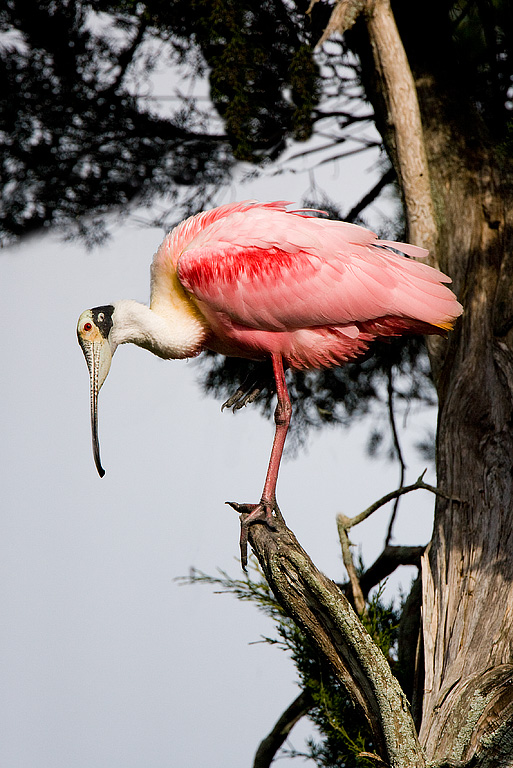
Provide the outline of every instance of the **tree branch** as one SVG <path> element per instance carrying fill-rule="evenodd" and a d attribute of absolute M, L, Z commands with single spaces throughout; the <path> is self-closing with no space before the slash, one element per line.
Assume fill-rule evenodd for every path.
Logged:
<path fill-rule="evenodd" d="M 382 652 L 371 639 L 340 589 L 317 569 L 285 524 L 277 509 L 274 531 L 264 524 L 255 523 L 249 527 L 249 541 L 260 563 L 269 585 L 277 600 L 286 612 L 309 637 L 318 650 L 331 665 L 353 700 L 360 706 L 372 729 L 376 750 L 392 768 L 425 768 L 425 761 L 406 699 Z"/>
<path fill-rule="evenodd" d="M 285 711 L 278 720 L 273 728 L 267 736 L 261 741 L 254 758 L 253 768 L 269 768 L 276 754 L 288 736 L 295 724 L 305 715 L 309 712 L 313 705 L 312 695 L 304 689 Z"/>
<path fill-rule="evenodd" d="M 326 42 L 332 34 L 337 33 L 342 34 L 353 26 L 366 5 L 366 0 L 340 0 L 335 6 L 327 26 L 318 43 L 319 46 Z M 314 5 L 319 0 L 312 0 L 307 13 L 310 13 Z"/>
<path fill-rule="evenodd" d="M 362 593 L 365 599 L 372 588 L 378 584 L 386 578 L 400 566 L 405 565 L 411 565 L 420 568 L 421 564 L 421 557 L 425 550 L 425 546 L 393 546 L 387 545 L 375 561 L 362 575 L 359 580 Z"/>
<path fill-rule="evenodd" d="M 328 24 L 318 44 L 322 44 L 334 33 L 343 34 L 353 26 L 361 12 L 365 15 L 366 22 L 382 96 L 386 104 L 387 123 L 391 128 L 391 134 L 394 151 L 392 155 L 403 194 L 410 241 L 427 249 L 434 253 L 438 238 L 438 234 L 430 185 L 428 166 L 416 89 L 412 74 L 395 21 L 389 0 L 340 0 L 335 6 Z M 312 0 L 310 11 L 317 0 Z"/>
<path fill-rule="evenodd" d="M 358 757 L 373 761 L 376 768 L 381 768 L 381 766 L 388 768 L 387 764 L 377 755 L 373 753 L 365 752 L 360 752 Z"/>
<path fill-rule="evenodd" d="M 392 368 L 388 367 L 387 397 L 389 420 L 392 433 L 394 446 L 400 466 L 400 478 L 399 487 L 403 487 L 405 477 L 406 465 L 403 456 L 400 443 L 399 436 L 396 424 L 393 402 L 394 389 L 393 388 L 393 375 Z M 399 506 L 400 496 L 397 496 L 395 500 L 394 505 L 389 524 L 385 541 L 385 548 L 389 545 L 392 535 L 393 528 Z"/>
<path fill-rule="evenodd" d="M 384 188 L 394 180 L 395 176 L 395 171 L 391 168 L 384 173 L 384 174 L 374 187 L 352 208 L 344 218 L 345 221 L 352 222 L 358 217 L 360 213 L 372 203 L 379 195 Z"/>
<path fill-rule="evenodd" d="M 357 613 L 361 616 L 366 613 L 366 607 L 365 598 L 363 594 L 350 549 L 351 544 L 348 537 L 347 530 L 340 521 L 337 515 L 337 526 L 344 564 L 349 577 L 354 603 Z"/>
<path fill-rule="evenodd" d="M 413 243 L 426 248 L 434 253 L 437 244 L 438 234 L 430 185 L 429 170 L 416 88 L 410 66 L 395 21 L 389 0 L 367 0 L 365 12 L 368 31 L 378 76 L 382 82 L 382 93 L 387 107 L 388 119 L 394 137 L 396 170 L 404 197 L 409 238 Z"/>
<path fill-rule="evenodd" d="M 423 478 L 427 470 L 425 470 L 414 483 L 408 486 L 401 487 L 396 490 L 389 493 L 382 497 L 356 516 L 350 518 L 341 513 L 337 514 L 337 526 L 339 523 L 347 530 L 363 521 L 380 508 L 391 501 L 402 495 L 418 489 L 423 489 L 442 497 L 456 502 L 463 503 L 461 499 L 450 497 L 439 489 L 424 482 Z"/>
<path fill-rule="evenodd" d="M 116 64 L 119 70 L 114 80 L 105 89 L 98 92 L 106 99 L 109 93 L 113 93 L 118 89 L 122 82 L 129 66 L 132 62 L 135 54 L 144 36 L 147 26 L 147 20 L 142 16 L 138 21 L 136 32 L 132 41 L 122 50 L 118 56 Z"/>
<path fill-rule="evenodd" d="M 513 664 L 505 663 L 460 679 L 457 684 L 447 691 L 439 708 L 444 737 L 448 731 L 457 737 L 450 746 L 440 745 L 436 762 L 439 768 L 497 768 L 511 765 L 513 721 L 513 692 L 511 683 L 513 675 Z"/>

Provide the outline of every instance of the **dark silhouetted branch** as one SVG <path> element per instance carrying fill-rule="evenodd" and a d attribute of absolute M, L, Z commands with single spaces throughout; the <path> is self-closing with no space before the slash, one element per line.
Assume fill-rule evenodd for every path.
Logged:
<path fill-rule="evenodd" d="M 427 490 L 432 493 L 439 496 L 456 502 L 463 503 L 461 499 L 450 497 L 439 489 L 424 482 L 423 478 L 427 470 L 425 470 L 414 483 L 408 486 L 404 486 L 396 490 L 389 493 L 382 497 L 356 516 L 350 518 L 340 512 L 337 516 L 337 525 L 340 524 L 347 530 L 363 521 L 380 508 L 397 497 L 415 490 L 422 489 Z"/>
<path fill-rule="evenodd" d="M 425 550 L 424 546 L 393 546 L 387 545 L 375 561 L 361 576 L 359 580 L 362 595 L 366 598 L 372 588 L 388 577 L 392 573 L 400 566 L 411 565 L 420 568 L 421 561 L 421 557 Z"/>
<path fill-rule="evenodd" d="M 393 402 L 394 389 L 393 386 L 393 376 L 392 367 L 388 368 L 387 398 L 389 419 L 392 434 L 394 447 L 400 466 L 400 476 L 399 487 L 403 487 L 405 477 L 406 465 L 403 456 L 396 424 Z M 393 528 L 399 506 L 400 496 L 396 496 L 389 524 L 385 541 L 385 547 L 389 545 L 392 535 Z"/>
<path fill-rule="evenodd" d="M 271 731 L 261 742 L 256 753 L 253 765 L 253 768 L 269 768 L 276 754 L 288 736 L 293 727 L 301 718 L 307 714 L 313 705 L 313 701 L 311 695 L 308 691 L 302 691 L 301 693 L 283 713 Z"/>
<path fill-rule="evenodd" d="M 395 172 L 391 167 L 381 178 L 377 183 L 348 213 L 345 217 L 345 220 L 352 223 L 360 214 L 367 207 L 377 198 L 383 189 L 395 179 Z"/>

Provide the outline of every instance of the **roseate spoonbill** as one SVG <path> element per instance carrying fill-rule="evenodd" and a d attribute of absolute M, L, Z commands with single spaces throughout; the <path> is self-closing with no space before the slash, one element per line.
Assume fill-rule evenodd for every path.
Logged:
<path fill-rule="evenodd" d="M 245 513 L 243 527 L 260 518 L 272 524 L 277 475 L 292 411 L 283 366 L 300 369 L 338 366 L 364 352 L 374 339 L 408 333 L 443 334 L 451 328 L 463 309 L 450 289 L 443 284 L 452 281 L 435 269 L 405 256 L 426 257 L 426 250 L 413 245 L 379 240 L 374 233 L 353 224 L 320 218 L 311 210 L 288 210 L 286 202 L 259 203 L 247 201 L 214 208 L 185 220 L 167 235 L 154 257 L 151 269 L 151 296 L 150 307 L 128 300 L 83 311 L 78 322 L 78 338 L 89 368 L 93 450 L 97 471 L 103 476 L 99 450 L 97 409 L 98 395 L 108 373 L 117 345 L 132 342 L 165 359 L 194 357 L 207 348 L 228 356 L 271 360 L 276 384 L 275 434 L 262 496 L 258 505 L 232 505 Z"/>

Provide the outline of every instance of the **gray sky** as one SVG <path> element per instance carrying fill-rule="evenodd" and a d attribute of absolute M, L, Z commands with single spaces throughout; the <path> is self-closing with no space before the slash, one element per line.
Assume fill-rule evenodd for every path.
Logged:
<path fill-rule="evenodd" d="M 235 768 L 251 765 L 256 746 L 297 693 L 294 666 L 284 653 L 257 640 L 273 628 L 253 607 L 203 586 L 180 587 L 174 579 L 187 574 L 191 566 L 212 574 L 219 567 L 238 577 L 238 520 L 224 500 L 257 501 L 261 493 L 274 427 L 249 407 L 236 415 L 220 412 L 220 403 L 203 395 L 196 382 L 197 362 L 162 361 L 131 345 L 119 348 L 100 398 L 100 435 L 105 478 L 97 477 L 91 452 L 87 369 L 76 339 L 76 323 L 81 310 L 124 298 L 149 300 L 149 264 L 165 232 L 124 224 L 105 247 L 91 252 L 50 235 L 37 235 L 0 255 L 0 290 L 4 335 L 0 387 L 2 428 L 0 546 L 0 765 L 12 768 L 166 768 L 184 766 Z M 283 462 L 278 488 L 278 500 L 287 521 L 318 566 L 334 579 L 344 579 L 335 526 L 335 513 L 355 514 L 398 484 L 396 467 L 366 458 L 363 449 L 366 427 L 348 431 L 337 428 L 311 438 L 306 452 Z M 425 543 L 430 536 L 432 497 L 423 491 L 404 500 L 397 529 L 397 543 Z M 297 177 L 281 178 L 278 184 L 265 181 L 248 189 L 232 188 L 221 202 L 255 196 L 261 199 L 300 199 Z M 352 540 L 361 545 L 368 565 L 380 552 L 389 513 L 386 509 L 353 531 Z M 349 169 L 351 201 L 369 187 L 370 179 Z M 413 481 L 424 467 L 411 461 L 407 480 Z M 303 735 L 293 733 L 292 742 L 300 748 Z M 344 179 L 332 177 L 332 182 L 344 189 Z"/>

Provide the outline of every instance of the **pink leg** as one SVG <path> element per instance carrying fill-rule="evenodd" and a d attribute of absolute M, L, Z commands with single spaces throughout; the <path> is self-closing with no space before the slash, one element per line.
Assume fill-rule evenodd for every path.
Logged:
<path fill-rule="evenodd" d="M 291 418 L 292 408 L 286 384 L 282 358 L 278 355 L 272 355 L 273 370 L 276 383 L 277 399 L 278 400 L 274 416 L 276 426 L 272 449 L 260 504 L 238 504 L 234 502 L 228 502 L 235 510 L 246 515 L 241 522 L 241 537 L 240 542 L 242 567 L 246 571 L 247 555 L 248 526 L 255 522 L 264 520 L 273 529 L 273 512 L 276 502 L 276 487 L 279 469 L 284 446 Z"/>
<path fill-rule="evenodd" d="M 274 416 L 276 427 L 270 459 L 262 496 L 261 504 L 270 506 L 272 511 L 276 501 L 276 487 L 279 469 L 287 433 L 290 424 L 292 409 L 284 374 L 283 362 L 281 356 L 273 355 L 272 361 L 277 391 L 277 404 Z"/>

